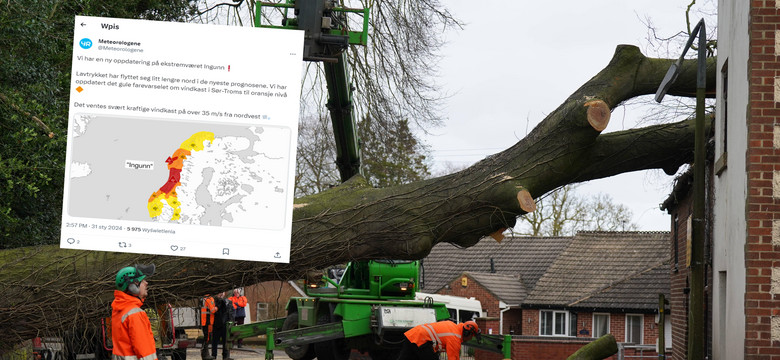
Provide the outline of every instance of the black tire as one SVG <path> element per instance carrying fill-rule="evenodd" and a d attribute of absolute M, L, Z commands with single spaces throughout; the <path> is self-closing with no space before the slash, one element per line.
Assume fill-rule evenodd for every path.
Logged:
<path fill-rule="evenodd" d="M 310 360 L 314 358 L 315 354 L 314 347 L 310 344 L 301 345 L 291 346 L 284 349 L 285 353 L 293 360 Z M 284 322 L 282 327 L 282 331 L 294 329 L 298 328 L 298 322 L 299 314 L 296 312 L 291 312 L 286 318 Z"/>
<path fill-rule="evenodd" d="M 351 353 L 351 348 L 347 347 L 346 343 L 344 339 L 335 339 L 314 344 L 315 351 L 318 360 L 349 360 Z M 317 324 L 324 324 L 339 320 L 330 311 L 324 310 L 318 317 Z"/>

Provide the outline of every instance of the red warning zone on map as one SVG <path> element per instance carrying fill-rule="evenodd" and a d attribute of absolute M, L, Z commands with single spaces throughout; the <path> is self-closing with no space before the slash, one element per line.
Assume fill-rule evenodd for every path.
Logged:
<path fill-rule="evenodd" d="M 169 171 L 169 175 L 167 181 L 156 191 L 150 197 L 147 205 L 150 217 L 154 218 L 161 215 L 167 204 L 173 211 L 172 221 L 180 219 L 181 215 L 181 203 L 178 199 L 178 195 L 175 190 L 181 183 L 181 174 L 184 164 L 184 160 L 194 152 L 203 150 L 205 140 L 210 143 L 214 141 L 214 133 L 204 131 L 194 134 L 182 143 L 179 149 L 175 150 L 173 154 L 165 160 Z"/>

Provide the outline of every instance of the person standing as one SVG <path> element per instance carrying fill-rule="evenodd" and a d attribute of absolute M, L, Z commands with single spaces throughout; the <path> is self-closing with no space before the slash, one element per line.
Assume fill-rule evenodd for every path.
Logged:
<path fill-rule="evenodd" d="M 149 319 L 145 311 L 140 309 L 148 295 L 148 285 L 146 278 L 155 272 L 155 264 L 139 265 L 125 267 L 118 271 L 115 280 L 116 290 L 114 290 L 114 299 L 111 305 L 112 309 L 112 315 L 111 319 L 112 329 L 113 359 L 118 360 L 126 359 L 149 360 L 157 360 L 157 356 L 154 337 Z"/>
<path fill-rule="evenodd" d="M 478 340 L 481 338 L 480 330 L 474 321 L 467 321 L 458 325 L 448 320 L 438 322 L 419 325 L 405 332 L 401 352 L 398 359 L 416 359 L 435 360 L 439 359 L 438 352 L 446 352 L 448 360 L 459 360 L 461 345 L 476 336 Z"/>
<path fill-rule="evenodd" d="M 233 305 L 230 300 L 225 297 L 225 293 L 223 292 L 216 297 L 215 302 L 217 309 L 215 316 L 212 338 L 212 358 L 217 358 L 218 346 L 220 343 L 223 347 L 222 356 L 222 360 L 232 360 L 229 355 L 230 351 L 227 340 L 227 330 L 228 322 L 234 321 L 234 310 Z"/>
<path fill-rule="evenodd" d="M 235 325 L 243 325 L 246 315 L 245 307 L 247 304 L 247 300 L 246 296 L 242 295 L 239 289 L 233 289 L 233 296 L 229 298 L 233 305 L 235 312 Z M 240 348 L 242 347 L 243 340 L 239 339 L 237 342 L 237 347 Z"/>
<path fill-rule="evenodd" d="M 208 348 L 211 341 L 215 314 L 217 309 L 214 298 L 207 293 L 201 300 L 201 323 L 203 335 L 203 348 L 202 346 L 201 356 L 203 360 L 213 360 L 213 357 L 210 356 Z"/>

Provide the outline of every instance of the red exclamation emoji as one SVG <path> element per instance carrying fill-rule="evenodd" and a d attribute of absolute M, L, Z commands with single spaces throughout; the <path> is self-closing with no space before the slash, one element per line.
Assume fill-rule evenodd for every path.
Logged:
<path fill-rule="evenodd" d="M 228 73 L 230 70 L 230 65 L 228 65 Z"/>

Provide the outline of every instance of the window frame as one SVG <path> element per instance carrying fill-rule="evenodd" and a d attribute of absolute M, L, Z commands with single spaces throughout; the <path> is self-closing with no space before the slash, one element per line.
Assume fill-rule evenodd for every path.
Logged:
<path fill-rule="evenodd" d="M 563 310 L 539 310 L 539 327 L 538 332 L 539 336 L 547 336 L 554 337 L 571 336 L 569 333 L 569 327 L 571 316 L 569 311 Z M 551 334 L 543 334 L 543 318 L 546 313 L 552 314 L 550 327 L 551 331 Z M 556 333 L 556 328 L 555 324 L 556 320 L 556 315 L 560 315 L 563 316 L 564 323 L 563 324 L 563 333 Z"/>
<path fill-rule="evenodd" d="M 632 343 L 638 345 L 642 345 L 644 342 L 644 314 L 626 314 L 625 319 L 625 334 L 624 338 L 626 343 Z M 629 338 L 629 331 L 630 327 L 629 320 L 631 318 L 636 318 L 637 316 L 639 319 L 639 342 L 632 342 Z"/>
<path fill-rule="evenodd" d="M 257 301 L 255 307 L 256 310 L 255 315 L 255 320 L 256 322 L 268 320 L 270 317 L 270 305 L 269 303 L 261 302 Z"/>
<path fill-rule="evenodd" d="M 609 313 L 593 313 L 592 322 L 592 337 L 600 337 L 604 335 L 609 334 L 611 330 L 611 323 L 610 325 L 611 318 L 611 314 Z M 606 332 L 603 334 L 597 334 L 596 331 L 596 317 L 598 316 L 605 316 L 606 318 Z"/>

